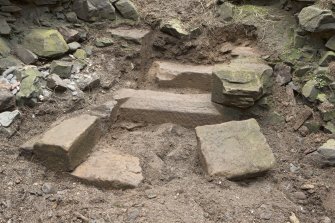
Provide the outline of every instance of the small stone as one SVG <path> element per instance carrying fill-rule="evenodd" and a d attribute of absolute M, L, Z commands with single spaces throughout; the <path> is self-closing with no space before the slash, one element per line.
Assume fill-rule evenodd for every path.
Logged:
<path fill-rule="evenodd" d="M 0 35 L 9 35 L 11 32 L 11 27 L 10 27 L 5 19 L 0 17 Z"/>
<path fill-rule="evenodd" d="M 334 139 L 330 139 L 320 147 L 319 147 L 317 151 L 329 164 L 334 165 L 335 165 L 335 141 Z"/>
<path fill-rule="evenodd" d="M 72 42 L 68 44 L 70 51 L 73 52 L 80 48 L 81 48 L 81 44 L 77 42 Z"/>
<path fill-rule="evenodd" d="M 81 60 L 85 60 L 87 58 L 87 54 L 85 50 L 81 49 L 77 49 L 75 53 L 73 55 L 74 57 Z"/>
<path fill-rule="evenodd" d="M 327 51 L 329 52 L 326 52 L 322 58 L 320 59 L 319 64 L 321 66 L 328 66 L 331 62 L 335 61 L 335 52 L 331 51 Z"/>
<path fill-rule="evenodd" d="M 318 95 L 319 91 L 316 87 L 317 85 L 317 81 L 315 80 L 310 80 L 303 86 L 302 91 L 303 96 L 309 100 L 309 101 L 314 102 L 316 99 Z"/>
<path fill-rule="evenodd" d="M 335 126 L 332 122 L 328 122 L 323 126 L 325 130 L 325 132 L 332 134 L 335 134 Z"/>
<path fill-rule="evenodd" d="M 116 8 L 124 18 L 134 20 L 138 20 L 139 16 L 139 15 L 135 6 L 130 0 L 120 0 L 116 2 L 115 5 Z"/>
<path fill-rule="evenodd" d="M 289 218 L 291 223 L 300 223 L 300 222 L 296 215 L 292 212 L 290 218 Z"/>
<path fill-rule="evenodd" d="M 76 13 L 74 12 L 69 12 L 65 14 L 65 16 L 68 22 L 73 23 L 78 23 L 78 19 Z"/>
<path fill-rule="evenodd" d="M 327 216 L 322 218 L 320 223 L 332 223 L 332 220 L 328 217 Z"/>
<path fill-rule="evenodd" d="M 291 67 L 282 63 L 278 63 L 280 64 L 276 64 L 276 66 L 274 68 L 274 74 L 276 78 L 276 82 L 281 85 L 284 85 L 288 83 L 292 80 Z"/>
<path fill-rule="evenodd" d="M 300 136 L 306 137 L 309 133 L 309 129 L 305 126 L 303 126 L 299 128 L 299 133 L 302 135 Z"/>
<path fill-rule="evenodd" d="M 56 74 L 51 74 L 47 79 L 47 86 L 51 89 L 55 89 L 57 91 L 63 92 L 67 90 L 67 86 L 65 82 Z"/>
<path fill-rule="evenodd" d="M 289 166 L 290 170 L 291 173 L 297 173 L 295 172 L 299 171 L 300 168 L 291 163 L 290 164 L 290 168 Z"/>
<path fill-rule="evenodd" d="M 313 114 L 312 108 L 311 110 L 310 108 L 306 106 L 303 110 L 299 112 L 299 113 L 296 117 L 296 118 L 293 128 L 295 129 L 293 130 L 298 130 L 304 123 L 306 120 L 310 118 Z"/>
<path fill-rule="evenodd" d="M 6 89 L 1 89 L 0 87 L 0 112 L 3 111 L 10 109 L 15 107 L 15 98 L 13 94 L 8 90 Z"/>
<path fill-rule="evenodd" d="M 182 24 L 180 20 L 175 19 L 171 19 L 173 20 L 164 21 L 161 23 L 160 28 L 161 31 L 177 38 L 181 38 L 185 37 L 189 35 L 189 32 L 186 31 Z"/>
<path fill-rule="evenodd" d="M 97 38 L 95 41 L 95 46 L 102 48 L 103 47 L 107 47 L 113 45 L 114 42 L 113 41 L 111 38 L 103 37 L 101 38 Z"/>
<path fill-rule="evenodd" d="M 100 86 L 100 77 L 95 72 L 94 74 L 86 76 L 84 76 L 80 77 L 77 81 L 77 84 L 80 89 L 84 91 L 89 90 L 95 89 L 96 88 Z"/>
<path fill-rule="evenodd" d="M 298 191 L 299 192 L 294 192 L 293 195 L 294 198 L 298 200 L 306 200 L 307 198 L 306 194 L 302 192 Z"/>
<path fill-rule="evenodd" d="M 303 184 L 301 187 L 302 190 L 312 190 L 316 187 L 312 184 Z"/>
<path fill-rule="evenodd" d="M 218 14 L 223 21 L 231 21 L 233 18 L 233 13 L 234 13 L 233 9 L 233 5 L 230 3 L 226 2 L 218 6 Z"/>
<path fill-rule="evenodd" d="M 16 110 L 12 112 L 8 112 L 10 111 L 0 113 L 0 126 L 7 127 L 9 127 L 19 116 L 20 118 L 20 112 L 17 110 Z"/>
<path fill-rule="evenodd" d="M 54 184 L 48 183 L 44 183 L 41 188 L 42 192 L 46 194 L 52 194 L 56 193 L 56 188 L 52 185 Z"/>
<path fill-rule="evenodd" d="M 11 51 L 11 50 L 8 44 L 4 39 L 0 37 L 0 58 L 9 56 Z"/>
<path fill-rule="evenodd" d="M 58 75 L 62 78 L 69 78 L 71 76 L 72 66 L 73 68 L 73 63 L 65 61 L 54 60 L 51 64 L 50 67 L 50 73 L 54 73 Z"/>

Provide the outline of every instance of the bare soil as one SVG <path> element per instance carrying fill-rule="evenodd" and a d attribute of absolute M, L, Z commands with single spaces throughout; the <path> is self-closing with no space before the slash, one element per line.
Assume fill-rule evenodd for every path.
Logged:
<path fill-rule="evenodd" d="M 118 122 L 105 135 L 95 149 L 114 150 L 139 157 L 144 174 L 145 180 L 139 188 L 130 190 L 108 190 L 84 184 L 71 177 L 68 173 L 53 172 L 36 162 L 33 157 L 23 155 L 19 149 L 20 145 L 35 135 L 43 133 L 54 121 L 82 112 L 111 99 L 114 91 L 122 87 L 156 89 L 155 85 L 146 79 L 146 73 L 152 61 L 156 59 L 164 59 L 187 63 L 210 64 L 230 61 L 231 55 L 220 53 L 220 46 L 228 41 L 235 45 L 246 45 L 260 48 L 268 52 L 272 50 L 259 43 L 265 39 L 256 34 L 253 26 L 238 24 L 223 25 L 215 20 L 213 5 L 208 1 L 183 0 L 183 1 L 135 0 L 145 20 L 136 27 L 153 29 L 150 39 L 141 46 L 128 43 L 120 40 L 110 47 L 95 50 L 91 59 L 92 63 L 84 72 L 101 72 L 103 87 L 85 94 L 83 99 L 73 100 L 71 95 L 56 94 L 49 100 L 33 108 L 20 108 L 23 117 L 14 124 L 12 134 L 6 139 L 4 134 L 0 139 L 0 222 L 134 222 L 171 223 L 218 222 L 235 223 L 266 222 L 281 223 L 288 222 L 292 211 L 303 223 L 319 223 L 326 216 L 335 221 L 335 168 L 323 167 L 311 152 L 332 136 L 320 132 L 302 136 L 292 128 L 295 116 L 303 107 L 305 103 L 297 94 L 295 103 L 284 87 L 274 86 L 270 96 L 271 110 L 266 110 L 259 108 L 245 112 L 245 118 L 254 117 L 258 120 L 265 135 L 277 159 L 277 167 L 265 176 L 250 180 L 235 182 L 206 176 L 199 163 L 197 152 L 197 143 L 194 130 L 171 124 L 156 125 Z M 176 16 L 190 26 L 200 20 L 204 22 L 203 33 L 197 39 L 178 40 L 156 31 L 158 20 Z M 96 37 L 108 36 L 106 23 L 103 29 L 90 27 L 87 45 L 92 44 Z M 41 187 L 46 183 L 50 183 L 56 193 L 44 193 Z M 313 184 L 315 188 L 307 191 L 300 188 L 305 184 Z M 274 118 L 274 112 L 281 114 L 284 120 Z M 172 91 L 177 92 L 197 92 L 189 89 Z"/>

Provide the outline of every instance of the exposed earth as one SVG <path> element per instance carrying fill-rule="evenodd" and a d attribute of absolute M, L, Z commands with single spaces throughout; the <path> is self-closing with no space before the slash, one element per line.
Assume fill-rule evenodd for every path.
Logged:
<path fill-rule="evenodd" d="M 335 135 L 329 127 L 335 116 L 325 120 L 319 106 L 328 100 L 333 103 L 332 88 L 315 88 L 306 94 L 306 82 L 321 79 L 313 79 L 309 73 L 300 76 L 294 72 L 302 67 L 315 64 L 324 54 L 317 51 L 321 40 L 323 48 L 335 29 L 323 31 L 320 39 L 314 31 L 309 31 L 311 46 L 291 46 L 293 37 L 300 28 L 295 15 L 312 1 L 287 1 L 283 4 L 276 1 L 232 2 L 236 5 L 231 16 L 226 16 L 230 11 L 219 14 L 220 4 L 215 1 L 197 0 L 134 0 L 140 19 L 136 22 L 129 20 L 107 20 L 70 22 L 49 12 L 36 10 L 40 23 L 27 19 L 27 14 L 34 18 L 27 4 L 19 7 L 27 7 L 11 26 L 14 31 L 5 39 L 11 39 L 11 44 L 21 41 L 26 30 L 42 27 L 54 28 L 64 24 L 73 29 L 85 30 L 86 37 L 81 43 L 81 49 L 93 48 L 92 54 L 84 58 L 87 65 L 74 76 L 91 78 L 99 74 L 99 84 L 72 90 L 66 83 L 51 90 L 52 96 L 29 101 L 8 110 L 19 110 L 20 115 L 8 128 L 0 125 L 0 223 L 33 222 L 119 222 L 186 223 L 203 222 L 248 223 L 252 222 L 295 223 L 335 223 L 335 156 L 330 159 L 330 163 L 325 164 L 315 151 Z M 65 169 L 50 168 L 52 161 L 39 157 L 35 143 L 33 150 L 21 147 L 28 141 L 45 134 L 70 118 L 84 117 L 79 125 L 73 124 L 63 130 L 76 131 L 90 121 L 86 115 L 94 116 L 99 106 L 112 101 L 112 109 L 119 109 L 118 117 L 111 113 L 99 121 L 100 128 L 91 129 L 81 140 L 90 143 L 91 137 L 101 134 L 90 154 L 99 154 L 105 158 L 95 161 L 92 155 L 89 161 L 102 168 L 97 171 L 114 183 L 110 183 L 101 179 L 93 182 L 78 179 L 85 171 L 85 167 L 72 172 L 84 159 L 74 166 L 61 165 Z M 228 180 L 229 176 L 213 175 L 204 166 L 203 158 L 199 153 L 200 138 L 197 126 L 219 124 L 228 121 L 253 120 L 259 124 L 260 130 L 253 126 L 253 133 L 248 132 L 248 127 L 235 129 L 238 124 L 223 128 L 226 132 L 240 131 L 232 136 L 245 133 L 246 137 L 240 140 L 241 146 L 234 151 L 235 142 L 226 142 L 222 134 L 208 144 L 224 141 L 233 152 L 242 152 L 232 160 L 234 164 L 250 158 L 244 156 L 243 149 L 254 142 L 258 150 L 269 155 L 268 162 L 253 172 L 254 160 L 243 170 L 232 170 L 232 175 L 241 178 Z M 256 93 L 246 88 L 241 90 L 248 93 L 236 96 L 217 88 L 236 83 L 221 77 L 230 71 L 236 76 L 228 78 L 245 78 L 241 73 L 262 73 L 262 78 L 255 77 L 256 86 L 261 85 Z M 42 72 L 48 70 L 55 58 L 42 57 L 38 54 L 38 61 L 24 67 L 36 67 Z M 206 97 L 213 91 L 219 92 L 214 102 L 226 106 L 222 118 L 217 116 L 216 106 Z M 171 19 L 178 19 L 183 28 L 165 31 L 161 24 Z M 177 73 L 184 69 L 193 71 L 195 77 L 178 77 L 175 82 L 170 80 L 169 72 Z M 56 60 L 75 61 L 75 51 L 69 56 L 59 55 Z M 122 96 L 120 89 L 137 89 L 133 96 Z M 271 69 L 273 86 L 269 87 L 265 75 Z M 131 30 L 129 35 L 121 34 L 118 38 L 115 32 L 119 30 Z M 222 85 L 218 86 L 211 82 L 212 73 Z M 65 14 L 71 9 L 64 7 L 56 13 Z M 247 140 L 257 131 L 257 140 Z M 109 167 L 105 166 L 111 159 L 118 163 L 117 168 L 112 161 Z M 63 135 L 56 143 L 67 139 L 67 135 Z M 286 80 L 285 69 L 292 75 Z M 126 171 L 127 179 L 119 179 Z M 335 57 L 326 63 L 326 68 L 333 61 Z M 297 51 L 301 54 L 296 64 Z M 151 90 L 147 96 L 142 90 Z M 318 90 L 318 97 L 311 94 Z M 205 141 L 211 137 L 204 134 Z M 272 152 L 276 163 L 272 163 Z M 321 101 L 321 95 L 328 98 Z M 168 61 L 167 65 L 158 61 Z M 146 109 L 155 111 L 146 113 Z M 330 77 L 332 84 L 335 77 Z M 314 86 L 325 83 L 321 81 Z M 262 133 L 266 139 L 263 143 Z M 314 58 L 309 57 L 311 51 Z"/>

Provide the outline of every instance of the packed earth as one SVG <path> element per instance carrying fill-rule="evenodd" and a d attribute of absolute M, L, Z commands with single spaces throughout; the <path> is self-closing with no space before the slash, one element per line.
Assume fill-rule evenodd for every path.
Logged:
<path fill-rule="evenodd" d="M 132 222 L 159 223 L 335 223 L 335 0 L 329 0 L 137 0 L 0 0 L 0 223 L 34 222 L 115 223 Z"/>

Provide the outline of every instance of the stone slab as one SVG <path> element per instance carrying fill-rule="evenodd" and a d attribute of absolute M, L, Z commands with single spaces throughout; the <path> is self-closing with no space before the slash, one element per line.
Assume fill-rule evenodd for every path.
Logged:
<path fill-rule="evenodd" d="M 112 189 L 112 188 L 119 189 L 136 188 L 143 181 L 143 177 L 139 159 L 135 157 L 128 155 L 121 155 L 117 154 L 113 151 L 99 151 L 92 154 L 89 159 L 76 168 L 72 175 L 79 179 L 91 184 L 102 187 Z"/>
<path fill-rule="evenodd" d="M 141 44 L 143 39 L 150 33 L 150 30 L 134 29 L 117 28 L 115 29 L 108 30 L 109 34 L 110 32 L 113 37 L 124 39 L 129 41 L 134 42 L 138 44 Z"/>
<path fill-rule="evenodd" d="M 101 135 L 98 123 L 98 117 L 85 114 L 62 121 L 60 124 L 54 126 L 42 135 L 35 143 L 33 147 L 33 152 L 39 160 L 40 160 L 47 166 L 54 169 L 68 171 L 72 170 L 85 160 L 88 155 L 99 139 Z"/>
<path fill-rule="evenodd" d="M 160 87 L 173 88 L 193 88 L 203 90 L 211 90 L 211 77 L 214 66 L 210 65 L 195 65 L 183 64 L 165 61 L 157 61 L 153 63 L 151 68 L 149 72 L 149 76 L 151 76 L 155 78 L 157 82 Z"/>
<path fill-rule="evenodd" d="M 120 105 L 119 112 L 119 119 L 131 121 L 153 123 L 157 124 L 166 123 L 173 123 L 188 127 L 195 127 L 199 125 L 214 124 L 237 119 L 239 116 L 239 112 L 233 109 L 222 106 L 211 102 L 211 94 L 178 94 L 146 90 L 120 89 L 115 96 L 115 99 L 119 101 Z"/>
<path fill-rule="evenodd" d="M 274 167 L 275 163 L 275 159 L 271 149 L 267 143 L 263 134 L 261 133 L 259 125 L 255 119 L 250 119 L 243 121 L 233 121 L 216 125 L 201 126 L 196 128 L 196 132 L 198 140 L 198 146 L 201 162 L 207 174 L 214 176 L 221 176 L 230 179 L 241 179 L 256 176 L 265 172 Z"/>

